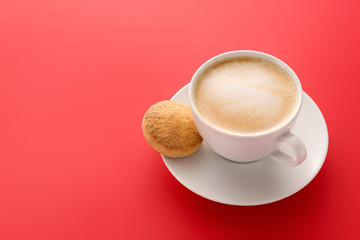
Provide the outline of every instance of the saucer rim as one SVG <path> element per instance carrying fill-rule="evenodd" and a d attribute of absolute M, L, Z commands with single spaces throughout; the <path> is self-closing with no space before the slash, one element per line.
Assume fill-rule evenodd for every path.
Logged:
<path fill-rule="evenodd" d="M 291 196 L 295 194 L 304 188 L 313 181 L 313 180 L 318 174 L 322 168 L 325 162 L 328 151 L 329 143 L 329 137 L 327 125 L 324 117 L 321 111 L 313 99 L 304 91 L 303 92 L 304 97 L 303 100 L 307 98 L 320 114 L 323 125 L 324 123 L 325 130 L 324 141 L 326 140 L 324 149 L 322 153 L 322 157 L 320 158 L 318 168 L 314 172 L 311 178 L 310 178 L 302 185 L 292 193 L 281 197 L 275 197 L 271 199 L 267 199 L 266 201 L 260 201 L 242 202 L 242 203 L 230 201 L 224 201 L 210 197 L 205 194 L 201 193 L 201 194 L 195 189 L 193 189 L 185 184 L 180 179 L 180 178 L 168 164 L 166 159 L 167 157 L 160 154 L 167 168 L 176 180 L 180 182 L 183 186 L 192 192 L 206 199 L 219 203 L 228 205 L 239 206 L 256 206 L 268 204 L 282 200 Z M 171 100 L 175 100 L 183 91 L 188 91 L 189 83 L 188 83 L 175 93 L 171 98 Z M 231 164 L 239 164 L 234 162 Z M 254 164 L 252 162 L 247 164 Z"/>

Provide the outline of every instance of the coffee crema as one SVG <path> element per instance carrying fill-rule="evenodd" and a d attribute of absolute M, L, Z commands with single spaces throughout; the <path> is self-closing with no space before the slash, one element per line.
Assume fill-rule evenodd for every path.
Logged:
<path fill-rule="evenodd" d="M 264 132 L 275 128 L 288 120 L 293 113 L 296 107 L 298 99 L 298 92 L 295 82 L 287 72 L 277 65 L 269 61 L 260 58 L 246 57 L 241 57 L 224 61 L 214 65 L 201 74 L 195 88 L 195 104 L 201 115 L 211 124 L 220 129 L 237 134 L 252 134 Z"/>

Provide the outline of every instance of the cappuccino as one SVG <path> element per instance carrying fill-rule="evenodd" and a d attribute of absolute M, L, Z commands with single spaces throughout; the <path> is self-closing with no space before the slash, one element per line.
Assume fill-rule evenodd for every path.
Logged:
<path fill-rule="evenodd" d="M 296 108 L 298 100 L 298 91 L 295 83 L 288 73 L 276 64 L 262 58 L 246 57 L 242 57 L 233 59 L 226 60 L 210 67 L 201 74 L 195 88 L 195 105 L 202 116 L 212 125 L 220 129 L 237 134 L 254 134 L 264 132 L 273 129 L 282 124 L 290 118 L 294 112 Z"/>

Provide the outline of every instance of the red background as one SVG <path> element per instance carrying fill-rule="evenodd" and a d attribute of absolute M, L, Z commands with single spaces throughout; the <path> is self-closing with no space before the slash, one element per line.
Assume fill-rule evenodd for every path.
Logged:
<path fill-rule="evenodd" d="M 204 1 L 168 1 L 162 0 L 144 1 L 0 1 L 0 239 L 203 239 L 265 239 L 273 237 L 299 239 L 359 239 L 360 208 L 359 111 L 360 2 L 356 0 L 332 1 Z M 229 206 L 204 199 L 185 188 L 168 171 L 159 154 L 149 147 L 141 133 L 141 121 L 145 111 L 155 102 L 170 98 L 191 79 L 193 73 L 205 60 L 223 52 L 238 49 L 251 49 L 267 52 L 283 60 L 295 70 L 303 84 L 303 88 L 317 103 L 327 121 L 330 140 L 328 155 L 323 168 L 312 182 L 298 193 L 278 202 L 254 207 Z"/>

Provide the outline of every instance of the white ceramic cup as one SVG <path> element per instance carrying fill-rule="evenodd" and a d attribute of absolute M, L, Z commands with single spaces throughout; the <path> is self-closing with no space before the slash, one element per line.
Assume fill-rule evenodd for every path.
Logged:
<path fill-rule="evenodd" d="M 277 58 L 268 54 L 256 51 L 244 50 L 238 50 L 224 53 L 216 56 L 204 63 L 194 74 L 190 83 L 190 103 L 195 124 L 200 134 L 208 145 L 217 153 L 227 159 L 237 162 L 249 162 L 261 159 L 267 157 L 289 165 L 297 165 L 301 163 L 305 160 L 307 153 L 304 143 L 298 137 L 290 132 L 297 118 L 301 108 L 303 95 L 301 84 L 295 72 L 286 64 Z M 207 69 L 217 63 L 229 59 L 239 58 L 242 57 L 253 57 L 265 59 L 274 63 L 286 71 L 291 77 L 295 83 L 298 91 L 298 99 L 295 111 L 289 119 L 281 125 L 274 129 L 260 133 L 250 134 L 243 134 L 233 133 L 222 130 L 207 122 L 199 112 L 195 104 L 195 88 L 200 75 Z"/>

